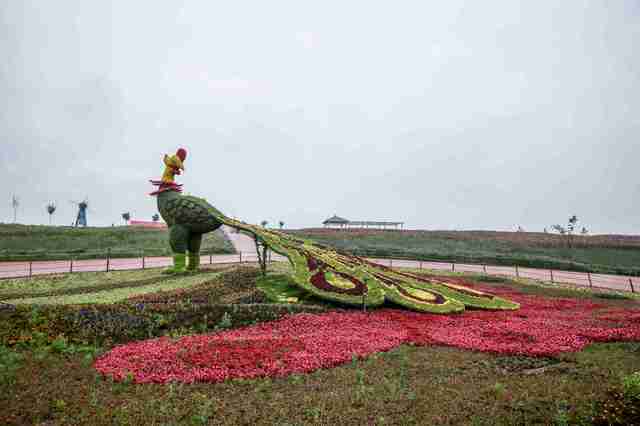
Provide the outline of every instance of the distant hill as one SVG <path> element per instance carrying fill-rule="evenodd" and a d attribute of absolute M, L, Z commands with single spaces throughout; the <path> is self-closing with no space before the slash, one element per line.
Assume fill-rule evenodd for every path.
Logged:
<path fill-rule="evenodd" d="M 532 267 L 619 274 L 640 275 L 640 236 L 616 235 L 574 236 L 572 249 L 568 247 L 566 237 L 556 234 L 542 233 L 486 231 L 446 231 L 346 229 L 310 228 L 306 229 L 286 231 L 354 254 L 385 257 L 407 257 L 422 259 L 457 261 L 461 262 L 527 266 Z"/>
<path fill-rule="evenodd" d="M 67 259 L 71 256 L 77 259 L 103 258 L 109 249 L 112 257 L 138 257 L 144 250 L 145 256 L 162 256 L 171 254 L 168 239 L 168 229 L 152 229 L 141 227 L 118 226 L 114 227 L 98 227 L 76 228 L 65 226 L 51 226 L 8 224 L 0 224 L 0 260 L 28 260 Z M 202 250 L 202 254 L 212 254 L 235 253 L 234 248 L 222 231 L 218 231 L 204 235 Z"/>

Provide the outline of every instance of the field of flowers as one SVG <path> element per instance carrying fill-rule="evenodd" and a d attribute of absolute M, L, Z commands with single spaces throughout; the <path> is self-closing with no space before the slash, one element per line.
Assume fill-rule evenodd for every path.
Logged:
<path fill-rule="evenodd" d="M 513 289 L 489 288 L 460 278 L 440 277 L 440 281 L 475 289 L 490 290 L 519 303 L 522 307 L 516 311 L 468 311 L 458 315 L 446 316 L 391 309 L 382 309 L 367 313 L 357 312 L 332 312 L 324 314 L 301 314 L 278 321 L 211 335 L 191 336 L 176 340 L 164 338 L 128 344 L 114 349 L 96 362 L 96 369 L 117 381 L 128 377 L 136 383 L 164 383 L 176 381 L 191 383 L 197 381 L 216 382 L 234 378 L 250 378 L 304 373 L 345 363 L 353 357 L 363 357 L 404 344 L 421 345 L 443 345 L 498 354 L 543 357 L 578 351 L 595 342 L 640 341 L 640 303 L 633 309 L 611 308 L 605 304 L 586 299 L 553 298 L 523 294 Z"/>
<path fill-rule="evenodd" d="M 6 281 L 0 291 L 0 424 L 513 424 L 639 424 L 640 382 L 637 359 L 640 352 L 640 300 L 634 297 L 545 287 L 493 277 L 473 277 L 388 268 L 300 237 L 236 221 L 211 208 L 210 213 L 222 222 L 245 233 L 289 260 L 288 266 L 221 266 L 199 272 L 164 276 L 158 270 L 86 274 Z"/>
<path fill-rule="evenodd" d="M 298 286 L 295 265 L 273 264 L 264 278 L 254 266 L 231 267 L 195 275 L 169 278 L 150 272 L 151 283 L 132 272 L 112 273 L 101 283 L 98 274 L 85 276 L 93 285 L 58 278 L 32 292 L 28 280 L 11 282 L 11 295 L 22 292 L 22 302 L 31 297 L 65 297 L 95 295 L 89 304 L 33 305 L 24 303 L 0 307 L 0 385 L 8 391 L 0 393 L 0 424 L 110 424 L 175 423 L 202 424 L 274 423 L 321 424 L 552 424 L 564 419 L 576 423 L 610 422 L 612 414 L 604 414 L 604 406 L 629 425 L 633 418 L 633 394 L 620 384 L 621 377 L 631 384 L 640 348 L 640 301 L 620 296 L 529 285 L 491 277 L 429 274 L 414 270 L 367 269 L 386 277 L 410 277 L 412 283 L 428 282 L 444 294 L 451 287 L 459 297 L 469 296 L 469 305 L 451 316 L 410 310 L 394 302 L 374 309 L 340 303 L 332 306 Z M 468 309 L 475 299 L 485 295 L 519 304 L 519 310 Z M 336 288 L 356 288 L 353 282 L 325 268 L 325 275 Z M 115 295 L 130 285 L 128 297 L 104 304 L 96 288 Z M 284 296 L 297 299 L 274 305 L 263 302 Z M 608 394 L 602 386 L 614 386 Z"/>

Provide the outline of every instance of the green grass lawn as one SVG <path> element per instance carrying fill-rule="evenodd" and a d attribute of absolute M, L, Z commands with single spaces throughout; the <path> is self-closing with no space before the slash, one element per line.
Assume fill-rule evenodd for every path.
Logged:
<path fill-rule="evenodd" d="M 538 234 L 539 238 L 528 236 L 520 239 L 517 232 L 505 237 L 505 233 L 444 232 L 414 231 L 366 231 L 299 230 L 292 233 L 337 249 L 347 251 L 358 255 L 411 258 L 505 265 L 515 265 L 553 269 L 640 275 L 640 246 L 630 245 L 619 247 L 613 243 L 607 244 L 606 240 L 599 239 L 597 244 L 590 243 L 582 245 L 582 239 L 577 247 L 567 248 L 557 240 L 543 234 Z"/>
<path fill-rule="evenodd" d="M 102 424 L 201 424 L 310 425 L 314 424 L 393 425 L 469 425 L 590 424 L 606 409 L 615 411 L 617 406 L 607 389 L 622 389 L 622 383 L 639 369 L 640 343 L 595 344 L 578 353 L 569 353 L 550 358 L 494 355 L 440 346 L 403 346 L 334 368 L 276 379 L 231 380 L 216 384 L 197 384 L 139 385 L 113 382 L 98 375 L 91 365 L 95 357 L 111 348 L 112 344 L 80 343 L 62 339 L 51 342 L 36 339 L 13 347 L 0 346 L 0 424 L 46 424 L 51 425 Z M 52 291 L 64 293 L 52 298 L 58 302 L 104 304 L 110 310 L 117 310 L 120 303 L 183 302 L 203 297 L 214 303 L 234 302 L 226 308 L 233 318 L 224 327 L 238 327 L 253 321 L 250 316 L 237 323 L 240 300 L 258 287 L 287 291 L 291 268 L 285 263 L 271 264 L 268 277 L 261 280 L 256 267 L 226 267 L 198 274 L 166 278 L 155 270 L 76 274 L 59 277 L 9 280 L 3 294 L 21 294 L 16 303 L 40 302 L 37 297 Z M 515 287 L 524 292 L 552 297 L 594 298 L 600 303 L 614 307 L 638 307 L 638 299 L 602 298 L 602 293 L 545 286 L 537 283 L 474 275 L 470 277 L 490 285 Z M 172 336 L 217 331 L 216 319 L 208 326 L 201 313 L 191 324 L 164 331 Z M 30 319 L 40 331 L 44 325 L 43 319 Z"/>
<path fill-rule="evenodd" d="M 72 256 L 76 259 L 105 258 L 108 249 L 112 257 L 139 257 L 143 251 L 146 256 L 163 256 L 171 254 L 168 239 L 168 231 L 164 229 L 154 229 L 120 226 L 99 228 L 95 227 L 79 228 L 56 226 L 22 225 L 12 225 L 0 224 L 0 261 L 13 260 L 34 260 L 67 259 Z M 222 231 L 218 230 L 204 236 L 202 247 L 202 254 L 214 254 L 235 253 L 234 248 Z"/>

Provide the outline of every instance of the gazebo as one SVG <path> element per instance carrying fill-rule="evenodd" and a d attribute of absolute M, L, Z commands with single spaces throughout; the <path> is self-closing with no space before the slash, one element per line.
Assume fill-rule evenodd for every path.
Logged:
<path fill-rule="evenodd" d="M 347 219 L 335 215 L 321 223 L 326 227 L 351 228 L 376 228 L 387 229 L 387 227 L 393 227 L 394 229 L 403 228 L 405 222 L 391 221 L 351 221 Z"/>
<path fill-rule="evenodd" d="M 340 217 L 336 215 L 335 215 L 330 218 L 329 218 L 322 222 L 322 224 L 326 227 L 338 227 L 342 228 L 349 224 L 349 220 Z"/>

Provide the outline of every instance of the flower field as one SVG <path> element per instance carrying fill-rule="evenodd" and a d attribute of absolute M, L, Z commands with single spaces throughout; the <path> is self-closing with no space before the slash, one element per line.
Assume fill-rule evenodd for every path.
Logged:
<path fill-rule="evenodd" d="M 392 309 L 383 309 L 367 313 L 357 312 L 331 312 L 323 314 L 299 314 L 277 321 L 220 333 L 185 337 L 177 340 L 162 338 L 118 346 L 96 361 L 95 369 L 116 380 L 133 379 L 136 383 L 201 382 L 217 382 L 235 378 L 250 378 L 304 373 L 345 363 L 355 357 L 362 357 L 389 350 L 402 344 L 422 345 L 443 345 L 498 354 L 542 357 L 577 351 L 594 342 L 640 341 L 640 309 L 630 310 L 612 309 L 591 300 L 546 297 L 523 294 L 513 290 L 492 288 L 494 292 L 519 303 L 521 307 L 518 311 L 467 311 L 460 315 L 449 316 Z M 464 280 L 470 292 L 485 288 Z M 452 285 L 459 280 L 441 277 L 441 282 Z"/>
<path fill-rule="evenodd" d="M 569 424 L 603 424 L 617 418 L 634 425 L 633 405 L 619 387 L 606 390 L 638 370 L 640 301 L 620 295 L 546 287 L 484 276 L 432 275 L 415 270 L 385 270 L 385 277 L 409 275 L 417 284 L 425 280 L 441 289 L 456 288 L 459 296 L 482 297 L 486 294 L 521 305 L 517 310 L 469 309 L 452 315 L 418 312 L 390 302 L 376 309 L 330 304 L 302 289 L 294 279 L 295 268 L 285 263 L 272 263 L 265 278 L 256 267 L 248 265 L 171 278 L 150 272 L 147 277 L 127 272 L 87 274 L 84 280 L 59 277 L 36 283 L 27 279 L 12 281 L 7 293 L 20 299 L 94 295 L 89 304 L 0 305 L 0 388 L 0 424 L 13 424 L 329 424 L 552 424 L 565 417 Z M 356 285 L 349 279 L 332 272 L 325 275 L 337 288 L 350 289 Z M 103 294 L 117 294 L 130 287 L 128 298 L 105 304 Z M 417 285 L 407 290 L 424 297 Z M 264 303 L 264 298 L 281 302 L 276 304 Z"/>
<path fill-rule="evenodd" d="M 166 276 L 154 270 L 8 281 L 0 296 L 6 304 L 0 305 L 0 383 L 8 389 L 0 395 L 0 424 L 186 424 L 284 424 L 510 424 L 557 423 L 559 419 L 616 419 L 598 407 L 610 407 L 601 398 L 615 398 L 616 413 L 633 420 L 632 406 L 621 393 L 604 393 L 601 387 L 637 370 L 637 353 L 640 348 L 640 303 L 632 298 L 523 285 L 496 278 L 435 275 L 413 270 L 393 269 L 286 234 L 238 222 L 213 211 L 224 222 L 243 231 L 289 259 L 289 264 L 271 264 L 265 277 L 252 265 L 205 271 L 192 275 Z"/>

